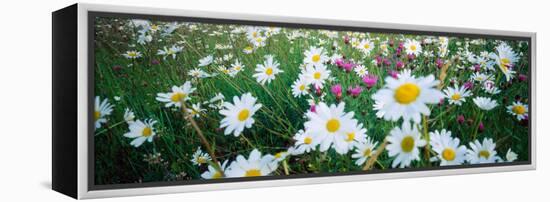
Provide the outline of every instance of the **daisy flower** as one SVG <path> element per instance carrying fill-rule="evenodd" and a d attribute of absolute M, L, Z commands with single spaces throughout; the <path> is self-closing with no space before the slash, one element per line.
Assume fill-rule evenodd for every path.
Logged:
<path fill-rule="evenodd" d="M 184 48 L 179 46 L 173 45 L 172 47 L 168 48 L 166 46 L 162 49 L 158 50 L 157 55 L 165 56 L 164 57 L 165 60 L 166 58 L 166 57 L 170 56 L 174 59 L 176 58 L 176 54 L 182 51 L 183 49 Z"/>
<path fill-rule="evenodd" d="M 368 75 L 369 72 L 368 71 L 366 67 L 362 65 L 358 65 L 356 66 L 355 66 L 354 70 L 358 76 L 362 78 L 367 75 Z"/>
<path fill-rule="evenodd" d="M 509 148 L 506 154 L 506 161 L 508 162 L 512 162 L 516 160 L 517 160 L 518 155 L 510 149 Z"/>
<path fill-rule="evenodd" d="M 177 86 L 173 86 L 172 88 L 172 92 L 166 93 L 158 93 L 157 96 L 156 100 L 162 102 L 166 102 L 165 107 L 170 107 L 172 106 L 181 107 L 183 101 L 186 101 L 192 99 L 188 96 L 196 90 L 197 89 L 192 87 L 190 82 L 186 81 L 183 85 L 179 87 Z"/>
<path fill-rule="evenodd" d="M 125 121 L 129 124 L 132 124 L 130 123 L 134 122 L 135 116 L 134 112 L 128 108 L 126 108 L 125 111 L 124 116 L 123 116 Z"/>
<path fill-rule="evenodd" d="M 522 120 L 528 117 L 528 105 L 524 104 L 523 103 L 519 101 L 515 101 L 512 105 L 508 106 L 507 107 L 507 112 L 513 115 L 518 119 L 516 120 Z"/>
<path fill-rule="evenodd" d="M 187 111 L 192 117 L 199 118 L 201 115 L 202 112 L 203 114 L 206 110 L 202 108 L 201 107 L 200 103 L 194 103 L 196 104 L 192 104 L 190 108 L 187 109 Z"/>
<path fill-rule="evenodd" d="M 374 43 L 371 41 L 367 39 L 365 39 L 361 41 L 358 47 L 361 51 L 367 55 L 371 53 L 370 52 L 374 49 Z"/>
<path fill-rule="evenodd" d="M 262 64 L 258 64 L 255 70 L 257 72 L 252 76 L 262 85 L 263 85 L 267 82 L 268 84 L 273 80 L 275 79 L 275 75 L 284 72 L 278 68 L 280 64 L 276 61 L 274 61 L 273 56 L 269 55 L 267 55 L 266 57 L 265 55 L 266 61 Z"/>
<path fill-rule="evenodd" d="M 262 36 L 254 38 L 250 41 L 254 46 L 255 47 L 264 47 L 266 44 L 267 37 Z"/>
<path fill-rule="evenodd" d="M 413 40 L 407 39 L 407 40 L 404 45 L 406 50 L 407 55 L 409 55 L 420 56 L 418 55 L 422 52 L 422 48 L 420 42 Z"/>
<path fill-rule="evenodd" d="M 459 165 L 465 162 L 467 149 L 465 145 L 460 145 L 460 140 L 457 138 L 451 138 L 451 132 L 444 129 L 439 131 L 430 132 L 430 143 L 432 150 L 438 154 L 436 158 L 441 161 L 440 166 L 451 165 Z"/>
<path fill-rule="evenodd" d="M 137 147 L 141 146 L 145 141 L 152 142 L 153 139 L 156 134 L 156 132 L 153 126 L 158 122 L 152 119 L 148 119 L 143 121 L 139 120 L 129 123 L 129 129 L 130 131 L 124 134 L 124 137 L 130 138 L 134 138 L 133 139 L 130 143 L 132 146 Z"/>
<path fill-rule="evenodd" d="M 203 67 L 201 66 L 206 66 L 210 65 L 213 61 L 213 56 L 211 55 L 209 55 L 205 57 L 200 59 L 199 61 L 199 65 L 197 66 Z"/>
<path fill-rule="evenodd" d="M 142 55 L 139 51 L 131 50 L 129 51 L 125 51 L 127 52 L 123 54 L 121 54 L 125 57 L 129 59 L 136 59 L 142 57 Z"/>
<path fill-rule="evenodd" d="M 355 152 L 357 153 L 352 154 L 352 158 L 357 159 L 355 162 L 356 165 L 361 166 L 375 153 L 375 147 L 377 146 L 378 142 L 373 142 L 373 140 L 368 137 L 364 143 L 356 143 L 355 145 L 356 149 Z"/>
<path fill-rule="evenodd" d="M 100 128 L 102 124 L 107 122 L 107 120 L 106 116 L 111 114 L 113 110 L 113 105 L 109 103 L 107 98 L 106 98 L 102 101 L 100 101 L 100 97 L 96 95 L 95 99 L 94 110 L 94 115 L 95 127 L 96 129 Z"/>
<path fill-rule="evenodd" d="M 355 145 L 355 143 L 363 143 L 366 139 L 366 134 L 367 130 L 364 128 L 362 123 L 357 124 L 357 120 L 353 119 L 351 120 L 352 125 L 353 126 L 348 129 L 346 129 L 346 133 L 345 136 L 338 136 L 335 138 L 335 142 L 334 147 L 338 153 L 344 154 L 353 149 Z"/>
<path fill-rule="evenodd" d="M 280 151 L 282 152 L 278 152 L 273 155 L 274 159 L 274 161 L 279 162 L 280 162 L 286 159 L 287 157 L 290 153 L 289 151 Z"/>
<path fill-rule="evenodd" d="M 201 148 L 199 146 L 196 151 L 194 153 L 192 157 L 191 161 L 193 164 L 194 165 L 200 166 L 200 165 L 208 163 L 208 161 L 211 161 L 212 159 L 208 153 L 203 152 Z"/>
<path fill-rule="evenodd" d="M 323 64 L 329 60 L 329 58 L 322 47 L 318 48 L 314 47 L 310 47 L 310 49 L 305 51 L 304 53 L 305 57 L 303 62 L 308 65 L 318 66 Z"/>
<path fill-rule="evenodd" d="M 447 87 L 443 92 L 445 93 L 445 97 L 448 99 L 450 104 L 453 104 L 461 106 L 464 101 L 465 103 L 465 98 L 471 96 L 471 92 L 464 87 L 464 86 L 459 87 L 457 86 L 459 85 L 455 84 L 454 88 L 450 87 Z"/>
<path fill-rule="evenodd" d="M 231 64 L 231 70 L 229 74 L 229 75 L 233 77 L 237 75 L 236 74 L 242 71 L 245 66 L 240 63 L 239 60 L 236 60 L 235 63 Z"/>
<path fill-rule="evenodd" d="M 326 65 L 320 64 L 322 65 L 314 66 L 307 66 L 304 73 L 305 77 L 307 80 L 307 82 L 312 84 L 317 87 L 322 89 L 326 80 L 330 77 L 331 71 L 327 69 Z"/>
<path fill-rule="evenodd" d="M 467 157 L 466 157 L 469 163 L 473 164 L 486 163 L 495 163 L 497 159 L 496 153 L 495 149 L 496 145 L 493 141 L 493 140 L 488 138 L 484 138 L 482 143 L 479 142 L 479 140 L 475 140 L 475 142 L 470 142 L 469 144 L 471 149 L 467 151 Z"/>
<path fill-rule="evenodd" d="M 405 122 L 412 120 L 416 123 L 420 123 L 421 118 L 421 114 L 428 116 L 430 115 L 430 110 L 426 104 L 437 104 L 444 96 L 442 92 L 436 88 L 439 83 L 433 75 L 417 78 L 411 74 L 410 70 L 405 70 L 395 78 L 388 76 L 385 80 L 385 86 L 379 90 L 372 96 L 375 102 L 385 103 L 379 111 L 383 111 L 385 120 L 396 121 L 402 117 Z"/>
<path fill-rule="evenodd" d="M 315 112 L 310 111 L 306 113 L 308 121 L 304 123 L 307 133 L 315 134 L 316 141 L 321 142 L 320 150 L 323 152 L 328 150 L 331 146 L 335 148 L 338 153 L 342 154 L 347 152 L 347 145 L 344 141 L 344 138 L 347 138 L 349 133 L 357 122 L 356 120 L 353 120 L 354 112 L 345 113 L 344 109 L 346 103 L 342 102 L 337 105 L 333 104 L 329 107 L 324 102 L 320 102 L 315 108 Z"/>
<path fill-rule="evenodd" d="M 511 70 L 511 69 L 518 60 L 518 56 L 512 49 L 509 45 L 505 43 L 501 43 L 497 48 L 496 46 L 497 53 L 492 53 L 491 52 L 490 57 L 495 60 L 495 62 L 499 68 L 505 76 L 507 81 L 514 77 L 515 71 Z"/>
<path fill-rule="evenodd" d="M 203 78 L 208 77 L 208 74 L 204 71 L 202 69 L 196 68 L 191 70 L 188 73 L 188 75 L 194 78 Z"/>
<path fill-rule="evenodd" d="M 495 100 L 490 99 L 492 98 L 482 97 L 477 97 L 473 99 L 473 101 L 480 109 L 488 111 L 492 109 L 498 105 Z"/>
<path fill-rule="evenodd" d="M 260 152 L 255 148 L 250 154 L 248 159 L 241 155 L 237 156 L 235 161 L 233 161 L 227 169 L 225 173 L 227 177 L 250 177 L 265 176 L 270 174 L 277 169 L 277 163 L 272 155 L 268 155 L 262 156 Z"/>
<path fill-rule="evenodd" d="M 219 171 L 211 165 L 208 165 L 208 170 L 201 174 L 201 177 L 204 179 L 219 179 L 224 177 L 225 169 L 226 171 L 228 161 L 226 159 L 220 166 L 218 161 L 218 164 L 222 172 Z"/>
<path fill-rule="evenodd" d="M 220 123 L 220 128 L 225 128 L 224 133 L 226 135 L 233 133 L 234 136 L 237 137 L 241 134 L 245 127 L 250 129 L 255 120 L 251 117 L 263 106 L 260 104 L 256 104 L 256 98 L 251 95 L 251 93 L 245 93 L 240 98 L 236 96 L 233 97 L 233 103 L 228 102 L 224 102 L 223 106 L 224 108 L 219 113 L 225 116 Z"/>
<path fill-rule="evenodd" d="M 475 73 L 470 76 L 471 81 L 472 80 L 480 83 L 487 81 L 485 80 L 488 80 L 492 77 L 490 77 L 486 74 L 478 72 Z"/>
<path fill-rule="evenodd" d="M 307 134 L 304 130 L 300 130 L 294 135 L 293 139 L 296 141 L 294 146 L 295 148 L 292 154 L 297 155 L 305 153 L 309 153 L 311 151 L 315 150 L 318 143 L 317 141 L 311 132 L 307 132 Z"/>
<path fill-rule="evenodd" d="M 294 81 L 294 82 L 291 87 L 292 89 L 292 93 L 294 97 L 300 97 L 308 94 L 310 88 L 306 78 L 302 75 L 300 75 L 298 79 L 299 80 Z"/>
<path fill-rule="evenodd" d="M 254 47 L 250 46 L 248 46 L 243 49 L 243 53 L 248 54 L 249 54 L 253 53 L 254 49 Z"/>
<path fill-rule="evenodd" d="M 396 157 L 392 163 L 392 167 L 394 168 L 398 166 L 402 168 L 410 166 L 411 162 L 414 160 L 420 160 L 420 151 L 417 147 L 422 147 L 426 145 L 426 141 L 422 139 L 420 133 L 414 124 L 411 128 L 411 123 L 408 121 L 404 121 L 402 127 L 403 128 L 396 127 L 391 130 L 389 136 L 386 137 L 389 143 L 386 148 L 390 157 Z"/>

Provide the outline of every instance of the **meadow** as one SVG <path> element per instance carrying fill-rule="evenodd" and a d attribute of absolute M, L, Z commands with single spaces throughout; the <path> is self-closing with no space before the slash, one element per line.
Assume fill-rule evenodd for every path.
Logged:
<path fill-rule="evenodd" d="M 188 22 L 172 22 L 100 17 L 95 20 L 95 135 L 95 185 L 166 181 L 211 180 L 222 178 L 315 173 L 337 173 L 491 163 L 527 162 L 529 155 L 529 59 L 527 41 L 480 38 L 305 29 Z"/>

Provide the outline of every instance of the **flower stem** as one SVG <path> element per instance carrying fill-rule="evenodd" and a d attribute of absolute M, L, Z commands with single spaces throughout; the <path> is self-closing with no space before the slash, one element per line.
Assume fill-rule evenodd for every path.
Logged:
<path fill-rule="evenodd" d="M 364 171 L 370 170 L 374 163 L 378 161 L 377 160 L 379 156 L 384 150 L 387 145 L 388 142 L 386 138 L 385 138 L 382 144 L 378 147 L 376 151 L 368 160 L 366 164 L 363 168 Z"/>

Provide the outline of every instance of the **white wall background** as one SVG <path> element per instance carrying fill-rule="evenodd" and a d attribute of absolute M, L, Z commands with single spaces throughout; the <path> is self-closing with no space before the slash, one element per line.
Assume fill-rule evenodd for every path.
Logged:
<path fill-rule="evenodd" d="M 550 6 L 539 0 L 512 1 L 508 0 L 490 1 L 472 0 L 440 1 L 402 0 L 398 1 L 382 0 L 369 2 L 345 0 L 327 1 L 274 0 L 270 1 L 204 0 L 149 0 L 121 0 L 117 1 L 99 0 L 87 0 L 91 3 L 109 3 L 125 5 L 263 14 L 296 16 L 416 24 L 538 32 L 537 49 L 537 99 L 538 105 L 537 152 L 538 166 L 536 171 L 422 178 L 298 186 L 168 195 L 103 199 L 105 201 L 277 201 L 421 201 L 521 201 L 537 198 L 547 198 L 550 176 L 548 159 L 550 155 L 550 139 L 546 133 L 550 127 L 549 109 L 546 105 L 550 96 L 546 88 L 550 83 L 550 70 L 546 68 L 550 60 L 550 28 L 548 24 Z M 1 2 L 0 10 L 0 197 L 2 201 L 69 201 L 69 198 L 50 190 L 51 175 L 51 12 L 76 2 L 67 0 L 45 1 L 18 0 Z"/>

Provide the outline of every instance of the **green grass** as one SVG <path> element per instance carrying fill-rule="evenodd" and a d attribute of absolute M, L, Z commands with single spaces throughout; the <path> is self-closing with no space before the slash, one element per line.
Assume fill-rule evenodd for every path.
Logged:
<path fill-rule="evenodd" d="M 300 72 L 299 67 L 303 60 L 303 52 L 311 46 L 322 47 L 329 52 L 329 56 L 336 52 L 367 66 L 370 73 L 378 76 L 378 84 L 369 90 L 365 89 L 357 99 L 344 94 L 342 101 L 346 103 L 346 110 L 355 112 L 355 118 L 361 122 L 367 130 L 367 135 L 377 141 L 382 142 L 391 129 L 399 124 L 377 118 L 372 108 L 373 102 L 371 95 L 383 86 L 383 81 L 390 70 L 395 70 L 395 62 L 399 60 L 406 61 L 406 68 L 413 69 L 413 74 L 419 76 L 435 75 L 437 79 L 441 72 L 435 65 L 436 57 L 419 57 L 410 63 L 404 54 L 400 57 L 393 55 L 398 43 L 418 36 L 377 33 L 371 33 L 370 38 L 374 40 L 376 46 L 369 56 L 345 44 L 342 38 L 348 33 L 340 32 L 337 39 L 331 39 L 316 30 L 298 30 L 309 33 L 308 38 L 300 37 L 290 41 L 285 35 L 295 30 L 283 28 L 280 34 L 269 37 L 266 46 L 258 49 L 252 54 L 244 54 L 241 50 L 250 45 L 243 34 L 229 34 L 233 28 L 200 23 L 195 31 L 183 25 L 168 37 L 162 37 L 158 32 L 153 35 L 153 41 L 145 45 L 136 44 L 137 30 L 127 26 L 127 20 L 121 19 L 99 18 L 96 22 L 95 75 L 95 94 L 114 104 L 114 111 L 108 117 L 108 122 L 95 132 L 95 184 L 107 184 L 200 179 L 200 174 L 206 170 L 206 166 L 194 166 L 189 159 L 199 146 L 204 148 L 195 130 L 191 127 L 181 111 L 164 107 L 164 103 L 155 100 L 157 93 L 170 91 L 171 86 L 179 86 L 193 79 L 186 73 L 197 66 L 200 58 L 210 55 L 218 58 L 231 53 L 235 58 L 217 65 L 201 68 L 208 73 L 216 72 L 219 65 L 229 66 L 236 58 L 246 66 L 235 78 L 222 74 L 215 77 L 195 80 L 193 84 L 197 89 L 192 96 L 191 103 L 207 101 L 220 91 L 228 100 L 249 91 L 264 107 L 253 116 L 256 122 L 251 129 L 245 129 L 241 136 L 225 135 L 219 127 L 222 117 L 217 110 L 209 109 L 201 118 L 195 119 L 207 139 L 214 149 L 219 161 L 232 160 L 239 154 L 247 156 L 255 147 L 265 154 L 283 151 L 294 144 L 292 137 L 299 129 L 303 129 L 304 113 L 310 108 L 305 97 L 297 98 L 292 96 L 290 86 Z M 510 105 L 517 95 L 527 104 L 528 92 L 528 83 L 515 81 L 511 84 L 504 83 L 504 77 L 497 67 L 495 74 L 501 93 L 497 95 L 485 94 L 477 84 L 472 91 L 473 95 L 461 106 L 450 105 L 446 102 L 442 105 L 431 105 L 431 115 L 427 124 L 429 131 L 444 129 L 452 131 L 454 137 L 460 138 L 463 145 L 473 140 L 473 132 L 477 126 L 473 124 L 456 124 L 456 117 L 461 114 L 475 122 L 480 113 L 484 113 L 483 120 L 485 130 L 477 134 L 477 139 L 488 137 L 496 141 L 498 155 L 504 157 L 509 147 L 519 155 L 518 161 L 526 161 L 528 157 L 528 129 L 507 112 L 505 106 Z M 362 168 L 354 164 L 351 154 L 341 155 L 332 150 L 324 153 L 317 151 L 289 158 L 288 162 L 290 174 L 358 171 Z M 133 109 L 138 119 L 150 118 L 159 121 L 155 126 L 158 133 L 154 141 L 135 148 L 129 144 L 131 140 L 122 136 L 129 130 L 123 118 L 125 108 Z M 469 79 L 472 71 L 458 69 L 458 66 L 472 66 L 468 61 L 451 59 L 458 51 L 457 41 L 463 44 L 472 39 L 450 37 L 448 59 L 451 64 L 443 83 L 446 88 L 450 83 L 450 78 L 455 78 L 461 83 Z M 266 54 L 274 55 L 284 73 L 279 74 L 273 82 L 263 87 L 252 77 L 256 64 L 262 64 Z M 329 68 L 336 79 L 322 90 L 327 93 L 324 101 L 329 104 L 337 102 L 329 87 L 339 82 L 346 89 L 350 86 L 363 85 L 361 80 L 354 72 L 348 73 L 329 63 Z M 371 62 L 380 51 L 378 43 L 383 40 L 393 40 L 397 44 L 389 48 L 391 65 L 378 67 Z M 520 41 L 506 41 L 516 52 L 524 54 L 516 65 L 516 72 L 528 75 L 528 46 L 519 47 Z M 493 97 L 500 105 L 488 112 L 479 112 L 478 108 L 470 99 L 476 96 Z M 174 44 L 182 45 L 185 49 L 174 58 L 155 55 L 157 50 Z M 499 41 L 487 38 L 485 45 L 470 45 L 469 50 L 477 54 L 481 51 L 493 52 Z M 385 151 L 379 158 L 373 169 L 391 169 L 392 158 Z M 128 50 L 138 50 L 144 55 L 140 59 L 133 60 L 124 58 L 121 54 Z M 430 162 L 423 156 L 421 161 L 413 162 L 412 167 L 422 167 L 439 166 L 437 162 Z M 144 160 L 144 155 L 161 153 L 162 163 L 149 163 Z M 437 55 L 437 43 L 422 46 L 424 51 L 433 51 Z M 215 44 L 230 45 L 230 50 L 214 50 Z M 280 165 L 273 175 L 284 175 L 283 169 Z M 341 50 L 333 50 L 333 40 L 338 44 Z M 208 36 L 213 31 L 221 32 L 221 36 Z M 318 40 L 323 40 L 328 42 L 320 46 Z M 114 96 L 119 96 L 121 101 L 115 101 Z M 152 64 L 155 59 L 161 64 Z M 120 70 L 116 70 L 115 66 L 121 66 Z"/>

